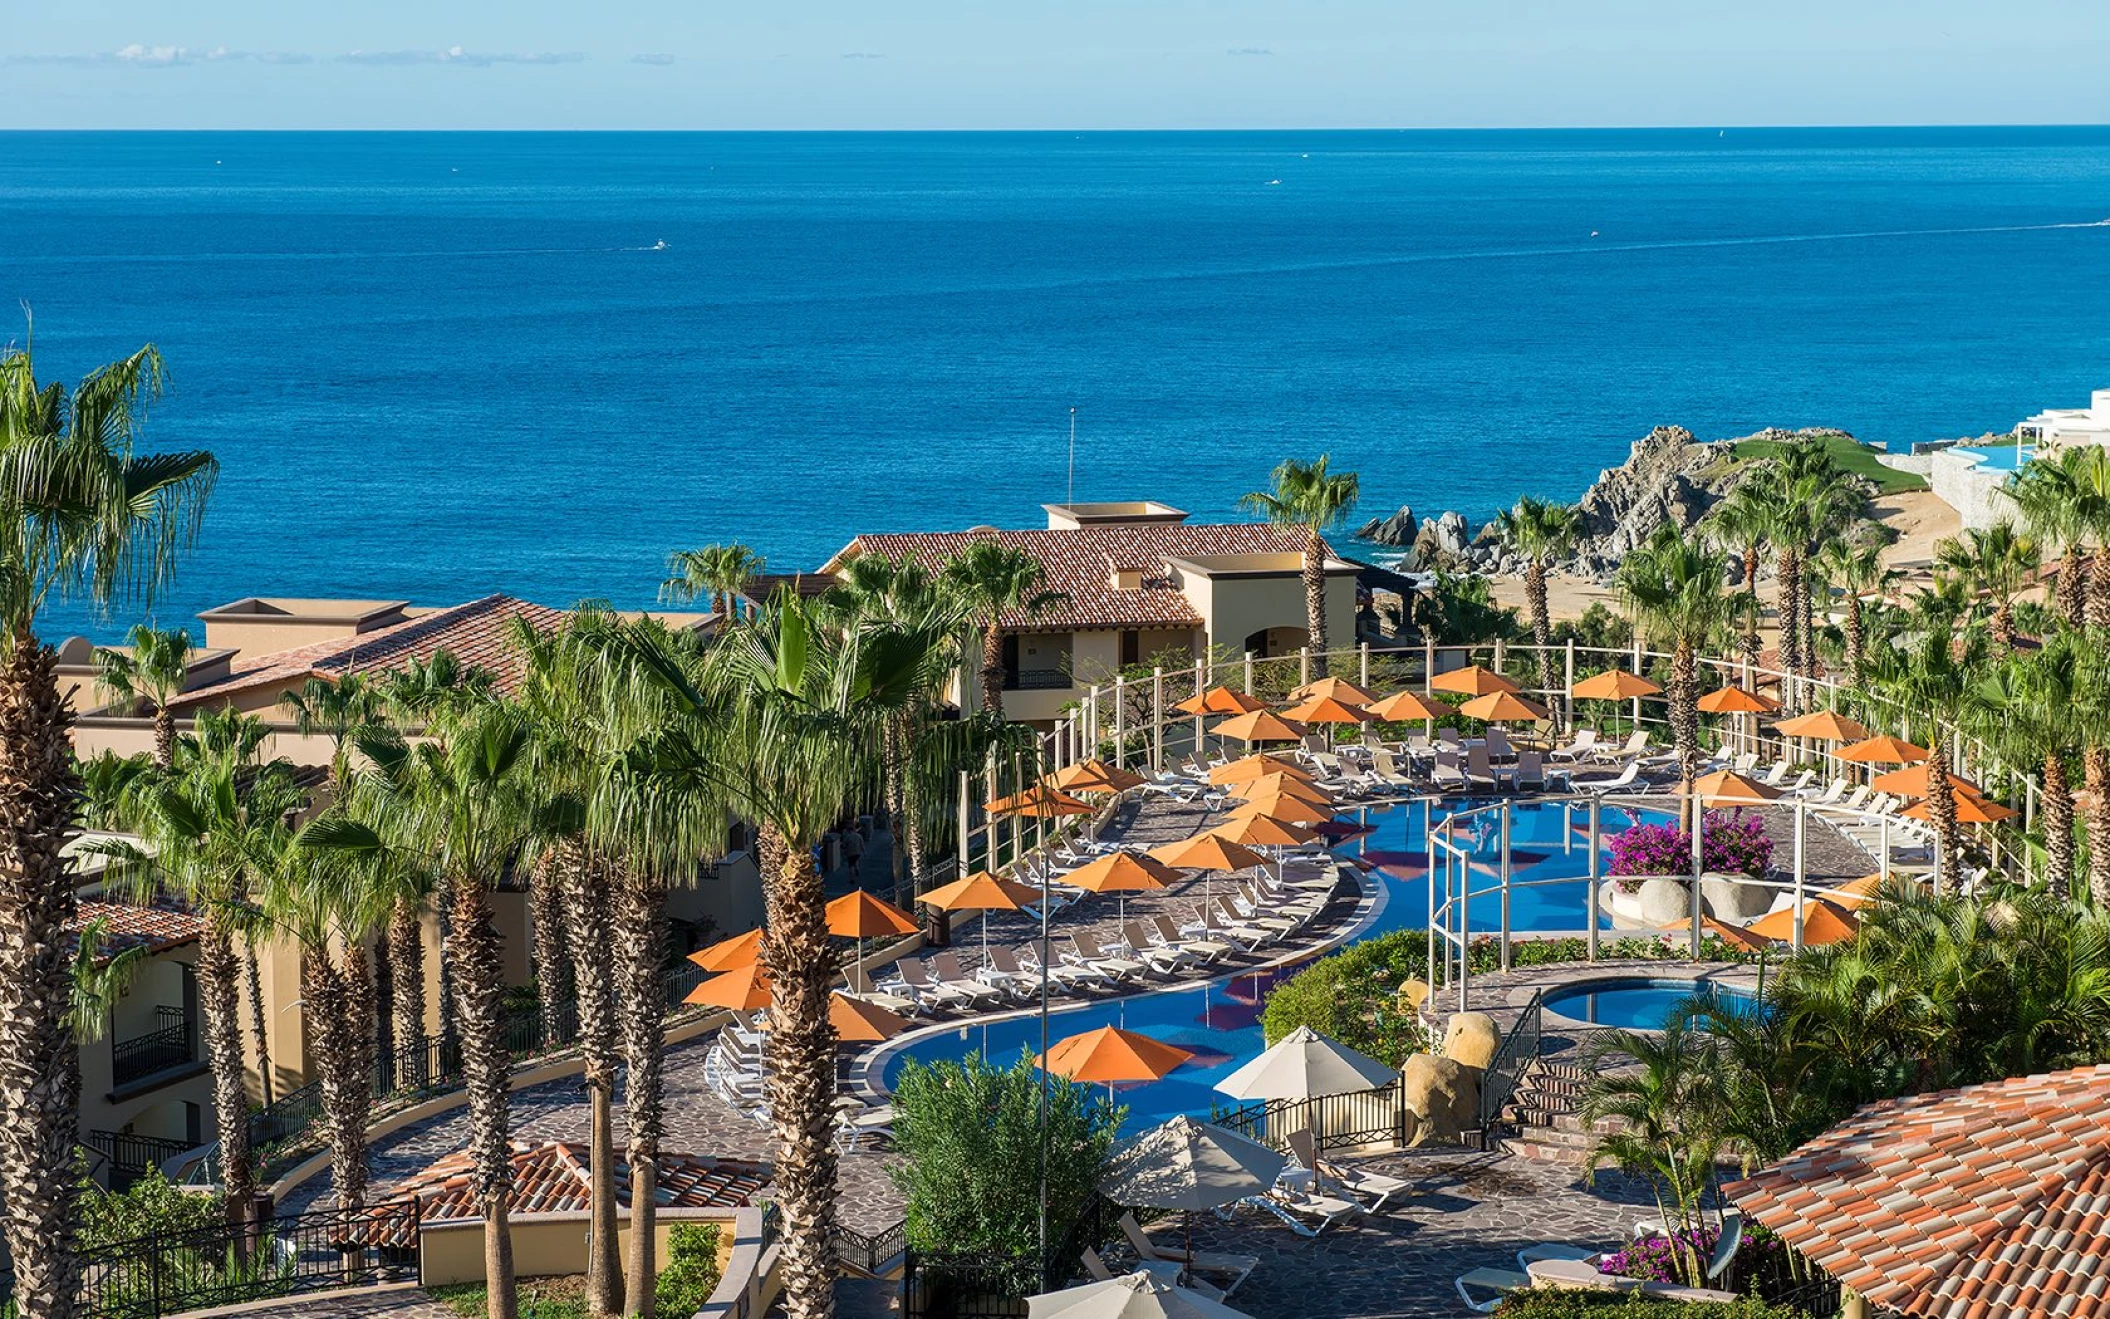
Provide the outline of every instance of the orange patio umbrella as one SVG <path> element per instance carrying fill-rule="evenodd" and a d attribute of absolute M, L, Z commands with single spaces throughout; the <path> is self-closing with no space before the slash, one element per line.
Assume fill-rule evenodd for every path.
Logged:
<path fill-rule="evenodd" d="M 1974 792 L 1959 790 L 1953 795 L 1957 820 L 1963 824 L 1992 824 L 2011 818 L 2019 813 L 1999 803 L 1991 801 Z M 1900 817 L 1924 821 L 1932 820 L 1930 801 L 1924 798 L 1899 812 Z"/>
<path fill-rule="evenodd" d="M 1854 763 L 1912 765 L 1926 760 L 1931 753 L 1928 749 L 1891 735 L 1881 735 L 1863 740 L 1841 749 L 1836 754 L 1838 759 Z"/>
<path fill-rule="evenodd" d="M 1208 776 L 1209 783 L 1219 785 L 1230 784 L 1266 776 L 1280 774 L 1308 781 L 1313 777 L 1310 771 L 1294 761 L 1261 754 L 1253 754 L 1211 769 Z"/>
<path fill-rule="evenodd" d="M 1333 819 L 1335 814 L 1332 808 L 1286 795 L 1273 794 L 1253 798 L 1243 803 L 1232 812 L 1233 818 L 1261 815 L 1288 823 L 1314 825 Z"/>
<path fill-rule="evenodd" d="M 1194 1056 L 1192 1052 L 1160 1042 L 1147 1036 L 1109 1026 L 1102 1027 L 1058 1041 L 1037 1061 L 1044 1070 L 1077 1082 L 1110 1085 L 1122 1082 L 1158 1081 Z"/>
<path fill-rule="evenodd" d="M 1042 897 L 1038 890 L 984 871 L 979 871 L 964 878 L 925 893 L 917 900 L 922 904 L 948 911 L 981 910 L 1024 910 Z M 981 923 L 985 962 L 989 935 L 987 919 Z"/>
<path fill-rule="evenodd" d="M 1146 781 L 1143 777 L 1121 767 L 1094 758 L 1074 763 L 1044 778 L 1041 782 L 1057 790 L 1072 793 L 1117 792 L 1140 786 Z"/>
<path fill-rule="evenodd" d="M 1098 858 L 1061 876 L 1061 883 L 1095 893 L 1117 893 L 1119 920 L 1125 924 L 1125 893 L 1132 891 L 1155 891 L 1165 889 L 1180 878 L 1171 868 L 1149 857 L 1123 853 L 1113 853 Z"/>
<path fill-rule="evenodd" d="M 1577 699 L 1602 700 L 1629 700 L 1661 694 L 1661 687 L 1648 679 L 1621 668 L 1614 668 L 1580 680 L 1571 686 L 1569 695 Z"/>
<path fill-rule="evenodd" d="M 914 934 L 920 927 L 910 914 L 864 890 L 858 890 L 828 903 L 824 910 L 828 933 L 835 936 L 853 938 L 874 938 Z"/>
<path fill-rule="evenodd" d="M 1932 776 L 1928 764 L 1920 763 L 1875 776 L 1870 785 L 1875 791 L 1913 797 L 1924 797 L 1930 789 Z M 1982 794 L 1983 790 L 1977 785 L 1957 775 L 1949 774 L 1947 778 L 1952 788 L 1959 793 Z"/>
<path fill-rule="evenodd" d="M 1459 707 L 1459 714 L 1486 722 L 1526 722 L 1550 718 L 1550 712 L 1544 707 L 1510 691 L 1496 691 L 1476 698 Z"/>
<path fill-rule="evenodd" d="M 1698 797 L 1704 805 L 1755 805 L 1774 800 L 1780 796 L 1779 791 L 1729 770 L 1723 769 L 1703 776 L 1690 786 L 1681 785 L 1681 792 Z"/>
<path fill-rule="evenodd" d="M 1521 690 L 1520 685 L 1498 673 L 1479 665 L 1470 666 L 1438 675 L 1428 684 L 1430 690 L 1476 696 L 1482 696 L 1497 692 L 1517 692 Z"/>
<path fill-rule="evenodd" d="M 1226 792 L 1233 797 L 1249 799 L 1273 795 L 1290 796 L 1319 805 L 1330 805 L 1334 799 L 1327 789 L 1310 781 L 1287 774 L 1276 773 L 1224 785 Z"/>
<path fill-rule="evenodd" d="M 877 1005 L 838 993 L 830 995 L 829 1014 L 839 1040 L 852 1043 L 871 1043 L 887 1040 L 907 1029 L 910 1023 L 903 1017 Z"/>
<path fill-rule="evenodd" d="M 759 958 L 759 945 L 764 929 L 758 927 L 754 929 L 718 942 L 704 949 L 688 954 L 687 959 L 709 973 L 717 974 L 754 964 Z"/>
<path fill-rule="evenodd" d="M 1198 716 L 1212 714 L 1244 714 L 1267 708 L 1266 703 L 1259 698 L 1219 685 L 1177 704 L 1174 708 L 1183 713 Z"/>
<path fill-rule="evenodd" d="M 1298 687 L 1290 693 L 1292 699 L 1299 700 L 1327 697 L 1337 699 L 1347 704 L 1366 707 L 1377 699 L 1374 693 L 1341 677 L 1329 675 Z"/>
<path fill-rule="evenodd" d="M 1256 814 L 1238 817 L 1210 831 L 1231 841 L 1249 847 L 1284 847 L 1301 845 L 1321 837 L 1317 831 L 1269 816 Z"/>
<path fill-rule="evenodd" d="M 1823 898 L 1847 911 L 1855 911 L 1875 898 L 1883 879 L 1881 873 L 1868 875 L 1830 888 Z"/>
<path fill-rule="evenodd" d="M 1700 712 L 1722 714 L 1754 714 L 1769 713 L 1779 708 L 1779 703 L 1771 698 L 1736 686 L 1725 686 L 1706 693 L 1694 703 Z"/>
<path fill-rule="evenodd" d="M 993 815 L 1013 815 L 1046 818 L 1070 815 L 1090 815 L 1096 810 L 1091 805 L 1042 783 L 1037 783 L 1023 791 L 984 803 L 984 810 Z"/>
<path fill-rule="evenodd" d="M 1246 847 L 1213 833 L 1205 833 L 1153 849 L 1147 854 L 1153 859 L 1173 868 L 1193 870 L 1230 872 L 1264 866 L 1266 858 Z"/>
<path fill-rule="evenodd" d="M 1308 724 L 1363 724 L 1371 717 L 1362 705 L 1348 703 L 1340 697 L 1322 695 L 1311 697 L 1283 711 L 1285 718 Z"/>
<path fill-rule="evenodd" d="M 1803 911 L 1803 943 L 1805 947 L 1826 945 L 1851 939 L 1858 930 L 1858 918 L 1843 908 L 1819 898 L 1805 900 Z M 1792 943 L 1794 930 L 1795 910 L 1790 906 L 1769 914 L 1745 927 L 1748 932 L 1781 942 Z"/>
<path fill-rule="evenodd" d="M 1758 951 L 1770 945 L 1772 940 L 1761 934 L 1756 934 L 1744 927 L 1733 925 L 1711 916 L 1702 916 L 1700 924 L 1703 935 L 1712 934 L 1722 939 L 1734 947 L 1747 951 Z M 1690 938 L 1690 923 L 1681 922 L 1657 928 L 1658 932 L 1671 937 Z"/>
<path fill-rule="evenodd" d="M 1774 725 L 1774 732 L 1781 736 L 1828 741 L 1853 742 L 1869 738 L 1872 732 L 1861 724 L 1834 711 L 1824 710 L 1780 721 Z"/>
<path fill-rule="evenodd" d="M 1278 741 L 1300 741 L 1307 731 L 1303 725 L 1292 722 L 1270 711 L 1260 710 L 1237 716 L 1223 721 L 1208 730 L 1212 734 L 1229 739 L 1244 741 L 1248 743 Z"/>
<path fill-rule="evenodd" d="M 1452 706 L 1429 699 L 1411 691 L 1403 691 L 1366 707 L 1372 717 L 1390 722 L 1430 721 L 1452 717 L 1456 713 Z"/>
<path fill-rule="evenodd" d="M 749 1011 L 767 1007 L 772 998 L 769 976 L 759 963 L 751 964 L 701 982 L 683 1000 L 685 1005 L 712 1006 L 738 1011 Z"/>

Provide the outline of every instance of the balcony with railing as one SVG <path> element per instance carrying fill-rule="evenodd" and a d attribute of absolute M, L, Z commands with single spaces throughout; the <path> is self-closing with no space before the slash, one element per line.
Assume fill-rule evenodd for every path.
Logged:
<path fill-rule="evenodd" d="M 180 1007 L 161 1005 L 155 1011 L 156 1028 L 144 1034 L 112 1042 L 112 1085 L 121 1088 L 157 1074 L 193 1064 L 196 1054 L 196 1026 Z"/>

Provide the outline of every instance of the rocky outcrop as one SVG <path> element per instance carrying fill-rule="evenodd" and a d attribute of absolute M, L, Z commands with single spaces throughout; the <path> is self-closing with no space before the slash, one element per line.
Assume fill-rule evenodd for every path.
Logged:
<path fill-rule="evenodd" d="M 1390 547 L 1409 547 L 1415 542 L 1418 523 L 1411 506 L 1404 505 L 1387 517 L 1370 519 L 1354 532 L 1358 539 Z"/>
<path fill-rule="evenodd" d="M 1419 1131 L 1437 1140 L 1453 1139 L 1478 1124 L 1479 1086 L 1477 1074 L 1454 1060 L 1424 1053 L 1410 1056 L 1403 1070 L 1403 1104 L 1417 1120 Z"/>

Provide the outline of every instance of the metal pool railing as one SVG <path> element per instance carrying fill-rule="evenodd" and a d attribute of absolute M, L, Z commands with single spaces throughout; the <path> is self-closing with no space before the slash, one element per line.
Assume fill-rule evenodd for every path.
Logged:
<path fill-rule="evenodd" d="M 1503 1108 L 1514 1094 L 1526 1071 L 1539 1056 L 1543 1027 L 1543 991 L 1537 991 L 1506 1033 L 1482 1076 L 1479 1098 L 1479 1127 L 1484 1134 L 1494 1127 Z"/>

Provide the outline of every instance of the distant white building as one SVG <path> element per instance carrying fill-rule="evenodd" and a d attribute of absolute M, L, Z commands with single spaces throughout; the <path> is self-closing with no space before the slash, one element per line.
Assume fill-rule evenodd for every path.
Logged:
<path fill-rule="evenodd" d="M 1981 529 L 2016 517 L 2016 507 L 2004 492 L 2023 464 L 2039 452 L 2082 444 L 2110 446 L 2110 389 L 2092 391 L 2090 407 L 2079 409 L 2053 409 L 2040 412 L 2016 424 L 2010 443 L 1953 446 L 1933 453 L 1928 477 L 1934 493 L 1958 511 L 1964 527 Z"/>

